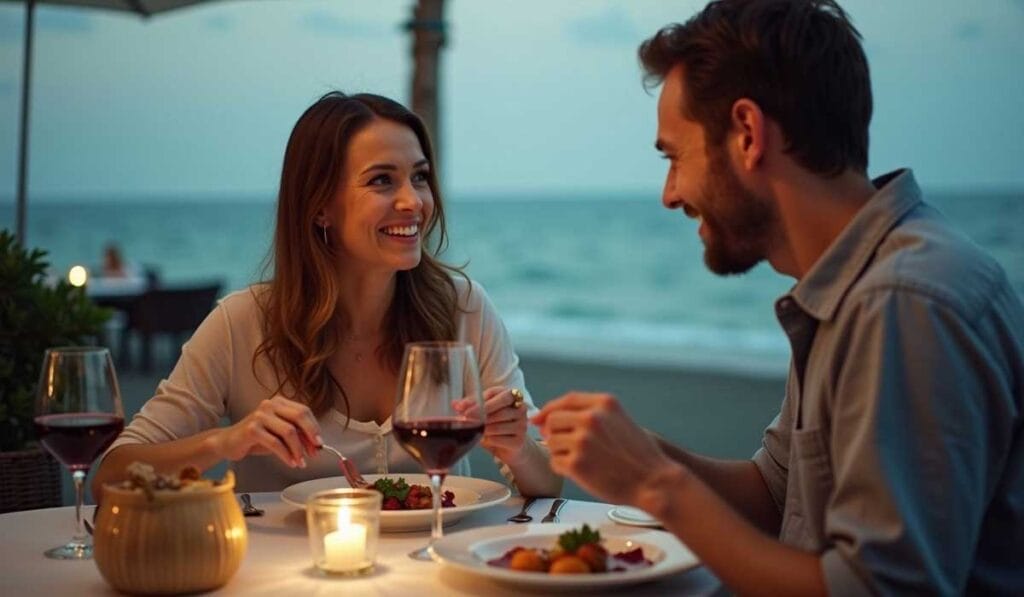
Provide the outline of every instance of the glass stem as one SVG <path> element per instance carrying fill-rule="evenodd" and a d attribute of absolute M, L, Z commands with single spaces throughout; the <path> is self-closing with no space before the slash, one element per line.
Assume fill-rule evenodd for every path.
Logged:
<path fill-rule="evenodd" d="M 431 474 L 430 477 L 433 499 L 434 521 L 433 521 L 430 545 L 432 547 L 435 542 L 442 538 L 443 534 L 443 516 L 441 503 L 442 503 L 441 487 L 445 476 L 444 474 Z"/>
<path fill-rule="evenodd" d="M 75 508 L 76 520 L 75 532 L 72 539 L 72 543 L 82 545 L 86 544 L 87 536 L 83 528 L 81 512 L 84 498 L 84 481 L 86 477 L 86 472 L 82 470 L 75 470 L 72 474 L 76 496 L 76 504 Z"/>

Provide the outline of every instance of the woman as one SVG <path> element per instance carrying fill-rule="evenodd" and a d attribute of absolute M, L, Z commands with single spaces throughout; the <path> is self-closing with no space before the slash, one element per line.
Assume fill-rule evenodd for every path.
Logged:
<path fill-rule="evenodd" d="M 420 469 L 391 436 L 391 415 L 404 343 L 419 340 L 460 340 L 473 344 L 480 364 L 487 414 L 483 443 L 524 495 L 555 495 L 562 481 L 550 471 L 547 452 L 526 434 L 528 411 L 534 410 L 507 334 L 482 288 L 436 258 L 446 241 L 445 219 L 428 134 L 419 118 L 394 101 L 370 94 L 348 96 L 336 92 L 325 95 L 300 117 L 289 139 L 282 171 L 270 281 L 226 296 L 185 345 L 176 367 L 109 450 L 96 473 L 92 490 L 121 476 L 129 463 L 141 460 L 169 472 L 190 464 L 204 470 L 225 459 L 232 460 L 240 491 L 276 491 L 296 482 L 338 474 L 337 460 L 317 449 L 323 442 L 340 449 L 364 472 L 416 472 Z M 452 473 L 467 474 L 465 461 Z M 218 426 L 225 416 L 231 425 Z"/>

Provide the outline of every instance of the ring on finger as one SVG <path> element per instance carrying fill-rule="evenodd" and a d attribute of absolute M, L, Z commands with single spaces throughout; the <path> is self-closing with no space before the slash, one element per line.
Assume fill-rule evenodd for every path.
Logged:
<path fill-rule="evenodd" d="M 513 388 L 510 392 L 513 397 L 512 408 L 518 409 L 522 407 L 525 399 L 522 391 L 517 388 Z"/>

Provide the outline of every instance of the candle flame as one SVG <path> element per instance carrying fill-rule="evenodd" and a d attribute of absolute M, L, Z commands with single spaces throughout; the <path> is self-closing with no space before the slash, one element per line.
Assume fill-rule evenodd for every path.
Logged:
<path fill-rule="evenodd" d="M 337 518 L 337 529 L 342 529 L 351 525 L 351 513 L 348 507 L 342 507 L 338 509 Z"/>

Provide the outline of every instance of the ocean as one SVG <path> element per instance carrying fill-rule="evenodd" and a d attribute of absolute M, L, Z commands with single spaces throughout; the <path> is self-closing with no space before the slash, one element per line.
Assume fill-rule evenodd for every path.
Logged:
<path fill-rule="evenodd" d="M 656 194 L 622 193 L 590 198 L 535 194 L 527 197 L 452 198 L 446 203 L 451 246 L 444 256 L 447 262 L 460 265 L 489 291 L 520 353 L 611 363 L 708 368 L 766 375 L 784 375 L 788 360 L 788 343 L 774 317 L 773 302 L 794 283 L 763 264 L 743 276 L 717 277 L 705 269 L 695 223 L 662 207 Z M 53 273 L 60 275 L 75 264 L 96 265 L 107 242 L 117 242 L 128 260 L 157 268 L 163 280 L 180 283 L 208 278 L 221 278 L 226 293 L 260 279 L 260 265 L 270 245 L 275 203 L 268 197 L 226 197 L 207 200 L 43 200 L 30 202 L 28 245 L 48 250 Z M 1024 295 L 1024 193 L 930 193 L 927 199 L 1001 263 L 1019 294 Z M 0 227 L 13 227 L 13 206 L 0 204 Z"/>

